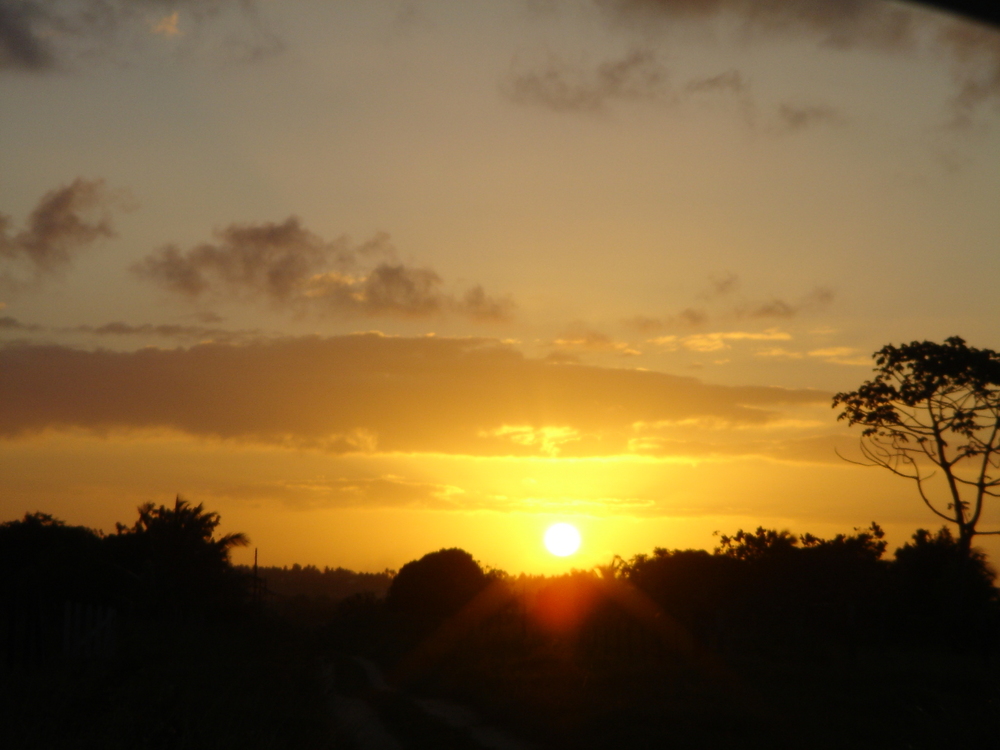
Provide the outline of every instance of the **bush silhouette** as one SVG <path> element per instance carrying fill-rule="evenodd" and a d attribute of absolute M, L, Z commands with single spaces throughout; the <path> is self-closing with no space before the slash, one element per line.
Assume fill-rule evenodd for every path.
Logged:
<path fill-rule="evenodd" d="M 911 542 L 896 550 L 892 573 L 896 595 L 896 615 L 903 620 L 901 629 L 919 640 L 943 646 L 952 652 L 982 646 L 997 616 L 998 593 L 994 585 L 995 574 L 986 561 L 984 554 L 976 549 L 966 550 L 960 540 L 955 538 L 947 527 L 942 527 L 935 534 L 920 528 L 913 536 Z"/>
<path fill-rule="evenodd" d="M 392 613 L 407 620 L 415 629 L 422 631 L 432 628 L 459 610 L 487 585 L 488 579 L 484 571 L 468 552 L 457 548 L 452 548 L 430 553 L 403 566 L 392 582 L 387 594 L 386 603 Z"/>
<path fill-rule="evenodd" d="M 46 513 L 27 513 L 22 520 L 0 523 L 0 595 L 19 598 L 37 598 L 41 596 L 54 600 L 103 601 L 112 597 L 120 582 L 101 537 L 97 532 L 83 526 L 70 526 Z"/>

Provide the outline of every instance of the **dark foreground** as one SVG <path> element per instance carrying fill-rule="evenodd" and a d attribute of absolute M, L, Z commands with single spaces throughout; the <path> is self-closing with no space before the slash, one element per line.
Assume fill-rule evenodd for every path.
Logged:
<path fill-rule="evenodd" d="M 275 749 L 522 748 L 916 748 L 993 747 L 1000 725 L 1000 602 L 992 571 L 981 555 L 964 550 L 945 532 L 919 532 L 888 561 L 878 526 L 828 540 L 763 530 L 724 538 L 716 552 L 664 550 L 557 577 L 512 577 L 484 570 L 462 549 L 442 550 L 370 579 L 383 588 L 366 592 L 356 589 L 366 578 L 343 571 L 283 570 L 285 594 L 229 564 L 226 543 L 211 536 L 217 517 L 177 501 L 174 509 L 145 507 L 143 522 L 107 538 L 36 515 L 0 528 L 0 748 L 200 749 L 205 748 Z"/>

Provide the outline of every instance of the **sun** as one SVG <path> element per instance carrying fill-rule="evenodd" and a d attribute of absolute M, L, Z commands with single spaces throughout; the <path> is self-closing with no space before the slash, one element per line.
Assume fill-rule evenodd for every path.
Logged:
<path fill-rule="evenodd" d="M 580 546 L 581 538 L 579 531 L 569 523 L 556 523 L 548 528 L 544 536 L 544 544 L 548 551 L 554 555 L 561 557 L 569 556 L 577 551 Z"/>

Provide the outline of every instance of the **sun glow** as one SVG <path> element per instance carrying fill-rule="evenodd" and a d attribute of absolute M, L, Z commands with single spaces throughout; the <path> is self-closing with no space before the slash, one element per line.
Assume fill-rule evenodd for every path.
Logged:
<path fill-rule="evenodd" d="M 548 528 L 544 536 L 544 543 L 549 552 L 560 557 L 568 556 L 576 552 L 580 547 L 581 539 L 579 531 L 573 526 L 567 523 L 557 523 Z"/>

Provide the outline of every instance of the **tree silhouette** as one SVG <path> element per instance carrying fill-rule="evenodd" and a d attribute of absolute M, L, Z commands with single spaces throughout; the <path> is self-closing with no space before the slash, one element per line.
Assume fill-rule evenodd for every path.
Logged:
<path fill-rule="evenodd" d="M 205 511 L 202 503 L 194 507 L 178 495 L 173 507 L 146 503 L 138 507 L 139 518 L 130 528 L 120 523 L 116 524 L 117 534 L 108 539 L 118 558 L 140 584 L 149 603 L 156 609 L 174 612 L 223 605 L 239 596 L 240 586 L 229 559 L 231 548 L 248 544 L 246 534 L 234 533 L 215 538 L 215 531 L 221 520 L 218 513 Z"/>
<path fill-rule="evenodd" d="M 408 620 L 418 631 L 431 628 L 456 612 L 486 586 L 489 579 L 485 572 L 469 553 L 456 547 L 430 553 L 403 566 L 393 580 L 387 594 L 386 603 L 390 610 Z"/>
<path fill-rule="evenodd" d="M 1000 534 L 1000 530 L 982 532 L 978 527 L 987 497 L 1000 497 L 1000 353 L 968 347 L 962 338 L 950 337 L 942 344 L 927 341 L 884 347 L 873 355 L 877 366 L 875 379 L 864 382 L 856 391 L 837 393 L 832 405 L 844 407 L 838 418 L 863 427 L 860 445 L 865 460 L 857 463 L 885 468 L 898 475 L 915 481 L 921 499 L 934 514 L 957 526 L 959 546 L 967 552 L 977 534 Z M 939 471 L 945 488 L 936 490 L 928 481 Z"/>

